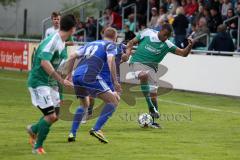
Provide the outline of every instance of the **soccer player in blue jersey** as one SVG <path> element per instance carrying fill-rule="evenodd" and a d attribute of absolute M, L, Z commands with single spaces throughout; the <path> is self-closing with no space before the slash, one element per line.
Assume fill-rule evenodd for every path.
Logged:
<path fill-rule="evenodd" d="M 74 119 L 72 125 L 72 129 L 71 127 L 70 133 L 68 137 L 68 142 L 72 142 L 75 141 L 77 131 L 79 127 L 80 123 L 86 122 L 86 118 L 87 119 L 93 114 L 94 98 L 92 97 L 90 97 L 90 102 L 88 109 L 86 108 L 84 117 L 83 118 L 81 122 L 80 122 L 78 117 L 79 117 L 81 112 L 81 108 L 79 108 L 76 110 Z M 117 79 L 119 83 L 120 81 L 120 67 L 121 57 L 122 55 L 125 51 L 126 45 L 125 45 L 122 43 L 117 45 L 117 50 L 115 58 L 116 67 Z M 102 76 L 100 77 L 105 77 L 105 81 L 111 90 L 113 92 L 116 94 L 114 87 L 112 83 L 112 79 L 110 75 L 109 74 L 109 70 L 108 63 L 103 64 L 103 68 L 100 74 Z M 76 52 L 75 58 L 76 57 L 83 57 L 80 52 L 82 47 L 80 47 Z"/>
<path fill-rule="evenodd" d="M 76 131 L 79 127 L 81 121 L 86 111 L 89 106 L 89 96 L 99 98 L 103 100 L 105 104 L 95 125 L 89 133 L 104 143 L 108 143 L 108 141 L 104 135 L 101 130 L 103 126 L 111 116 L 115 110 L 118 104 L 119 100 L 119 96 L 113 92 L 115 90 L 120 93 L 121 87 L 117 79 L 116 69 L 115 62 L 115 58 L 117 50 L 115 42 L 117 37 L 117 33 L 115 29 L 111 28 L 107 28 L 104 32 L 104 39 L 88 43 L 88 44 L 83 47 L 80 47 L 77 53 L 79 56 L 84 56 L 77 67 L 73 72 L 73 81 L 76 95 L 80 100 L 81 106 L 78 108 L 74 117 L 71 133 L 75 138 Z"/>

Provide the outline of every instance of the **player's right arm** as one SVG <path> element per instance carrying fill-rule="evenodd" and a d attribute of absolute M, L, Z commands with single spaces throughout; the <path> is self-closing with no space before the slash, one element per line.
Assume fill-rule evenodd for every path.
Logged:
<path fill-rule="evenodd" d="M 133 52 L 132 51 L 133 47 L 139 43 L 140 41 L 144 39 L 144 37 L 148 35 L 151 31 L 148 29 L 143 30 L 141 33 L 140 33 L 134 38 L 127 43 L 126 50 L 126 54 L 122 56 L 122 62 L 124 62 L 128 61 L 129 57 L 131 56 Z"/>
<path fill-rule="evenodd" d="M 132 51 L 133 47 L 139 43 L 139 39 L 136 37 L 134 38 L 128 42 L 126 48 L 126 52 L 125 53 L 127 54 L 123 54 L 121 60 L 121 62 L 125 62 L 128 61 L 129 58 L 133 52 Z"/>

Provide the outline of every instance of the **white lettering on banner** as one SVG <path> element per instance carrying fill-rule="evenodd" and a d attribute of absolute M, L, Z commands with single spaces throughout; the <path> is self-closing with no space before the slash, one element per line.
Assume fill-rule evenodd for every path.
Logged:
<path fill-rule="evenodd" d="M 13 59 L 11 53 L 10 55 L 7 51 L 6 56 L 6 63 L 12 63 L 13 60 L 11 59 Z"/>
<path fill-rule="evenodd" d="M 3 50 L 0 55 L 0 61 L 4 63 L 13 63 L 15 65 L 21 64 L 23 63 L 22 59 L 22 55 L 17 55 L 14 51 L 12 54 L 8 52 L 4 53 Z"/>
<path fill-rule="evenodd" d="M 4 63 L 6 60 L 6 56 L 2 50 L 1 52 L 1 56 L 0 61 Z"/>
<path fill-rule="evenodd" d="M 22 55 L 18 55 L 18 56 L 14 54 L 16 53 L 13 53 L 13 64 L 16 64 L 14 65 L 18 64 L 22 64 Z"/>

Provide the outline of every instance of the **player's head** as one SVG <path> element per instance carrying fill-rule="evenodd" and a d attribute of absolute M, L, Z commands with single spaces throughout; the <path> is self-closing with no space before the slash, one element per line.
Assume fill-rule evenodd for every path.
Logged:
<path fill-rule="evenodd" d="M 60 31 L 69 32 L 71 34 L 73 34 L 76 30 L 76 26 L 77 22 L 76 24 L 76 19 L 74 15 L 70 14 L 66 15 L 65 15 L 61 17 L 60 24 Z"/>
<path fill-rule="evenodd" d="M 117 39 L 117 30 L 111 27 L 108 27 L 104 30 L 103 35 L 104 39 L 110 40 L 115 42 Z"/>
<path fill-rule="evenodd" d="M 167 24 L 163 24 L 161 29 L 158 34 L 159 39 L 163 42 L 164 42 L 171 36 L 172 32 L 172 26 L 170 24 L 166 23 Z"/>
<path fill-rule="evenodd" d="M 52 12 L 51 17 L 52 23 L 55 28 L 59 28 L 60 22 L 60 13 L 58 12 Z"/>

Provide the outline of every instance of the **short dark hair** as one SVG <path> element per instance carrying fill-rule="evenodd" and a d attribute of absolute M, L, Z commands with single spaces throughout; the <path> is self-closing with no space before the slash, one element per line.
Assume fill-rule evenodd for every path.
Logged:
<path fill-rule="evenodd" d="M 172 26 L 168 23 L 164 23 L 166 24 L 163 24 L 161 29 L 163 30 L 167 30 L 171 36 L 172 30 L 173 32 Z"/>
<path fill-rule="evenodd" d="M 75 27 L 77 23 L 76 24 L 76 19 L 74 15 L 70 14 L 62 16 L 61 20 L 60 21 L 60 30 L 62 31 L 66 31 L 66 32 L 70 30 L 74 27 Z"/>
<path fill-rule="evenodd" d="M 51 16 L 51 20 L 52 19 L 61 15 L 60 12 L 52 12 Z"/>

